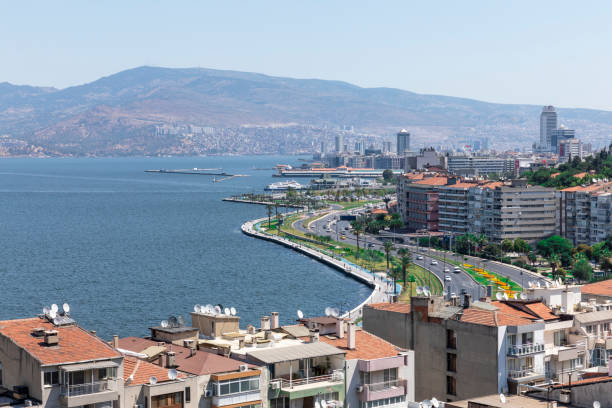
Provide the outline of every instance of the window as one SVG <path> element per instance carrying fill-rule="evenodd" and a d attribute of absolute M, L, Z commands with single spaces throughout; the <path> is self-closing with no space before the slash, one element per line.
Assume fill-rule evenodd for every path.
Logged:
<path fill-rule="evenodd" d="M 512 334 L 507 336 L 507 341 L 508 345 L 513 346 L 517 345 L 516 344 L 516 340 L 517 340 L 516 334 Z"/>
<path fill-rule="evenodd" d="M 216 391 L 216 395 L 226 395 L 238 393 L 243 392 L 259 390 L 260 388 L 259 377 L 246 377 L 237 379 L 222 381 L 214 385 L 214 390 Z"/>
<path fill-rule="evenodd" d="M 554 345 L 557 346 L 563 346 L 567 344 L 566 335 L 565 330 L 562 330 L 554 332 Z"/>
<path fill-rule="evenodd" d="M 609 331 L 610 329 L 610 323 L 608 322 L 604 323 L 603 322 L 602 330 L 605 331 Z"/>
<path fill-rule="evenodd" d="M 447 353 L 447 371 L 456 372 L 456 354 L 452 353 Z"/>
<path fill-rule="evenodd" d="M 570 369 L 573 370 L 579 367 L 582 367 L 583 365 L 583 358 L 581 357 L 577 357 L 577 358 L 570 360 Z"/>
<path fill-rule="evenodd" d="M 447 348 L 455 349 L 456 347 L 456 337 L 454 331 L 454 330 L 447 329 Z"/>
<path fill-rule="evenodd" d="M 377 400 L 373 401 L 365 402 L 360 402 L 359 408 L 370 408 L 379 407 L 397 404 L 401 404 L 406 401 L 405 396 L 397 396 L 399 397 L 394 397 Z"/>
<path fill-rule="evenodd" d="M 183 400 L 182 396 L 182 392 L 173 393 L 157 396 L 151 396 L 151 408 L 160 408 L 167 407 L 172 408 L 177 407 L 181 407 Z"/>
<path fill-rule="evenodd" d="M 275 399 L 271 399 L 269 403 L 270 408 L 289 408 L 289 400 L 286 398 L 277 398 Z"/>
<path fill-rule="evenodd" d="M 591 334 L 592 332 L 593 334 L 593 325 L 587 325 L 586 328 L 587 333 Z"/>
<path fill-rule="evenodd" d="M 54 371 L 50 372 L 45 372 L 44 375 L 44 385 L 55 385 L 59 384 L 59 372 L 57 371 Z"/>
<path fill-rule="evenodd" d="M 99 380 L 112 379 L 116 378 L 116 368 L 114 367 L 110 367 L 108 368 L 102 368 L 98 369 L 98 378 Z"/>
<path fill-rule="evenodd" d="M 191 391 L 190 387 L 186 387 L 185 390 L 185 402 L 190 402 L 191 398 Z"/>
<path fill-rule="evenodd" d="M 385 369 L 383 373 L 384 382 L 387 386 L 391 386 L 395 381 L 397 378 L 397 368 L 392 368 L 390 369 Z"/>
<path fill-rule="evenodd" d="M 526 333 L 522 333 L 522 344 L 532 344 L 533 342 L 533 332 L 530 332 Z"/>
<path fill-rule="evenodd" d="M 455 378 L 451 376 L 447 376 L 447 394 L 452 395 L 456 395 L 456 380 Z"/>
<path fill-rule="evenodd" d="M 360 372 L 361 382 L 361 384 L 365 385 L 366 384 L 370 384 L 370 373 L 368 372 Z"/>

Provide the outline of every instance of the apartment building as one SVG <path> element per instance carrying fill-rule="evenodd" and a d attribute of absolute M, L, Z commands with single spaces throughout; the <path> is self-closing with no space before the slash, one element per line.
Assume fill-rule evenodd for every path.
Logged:
<path fill-rule="evenodd" d="M 67 407 L 120 408 L 119 398 L 124 391 L 123 355 L 99 338 L 81 328 L 66 314 L 58 315 L 54 313 L 39 317 L 0 321 L 0 383 L 3 387 L 14 390 L 23 395 L 34 405 L 38 404 L 46 408 Z"/>
<path fill-rule="evenodd" d="M 392 304 L 374 304 L 364 308 L 363 323 L 364 329 L 387 340 L 400 347 L 413 350 L 415 354 L 415 370 L 418 374 L 415 380 L 415 399 L 420 400 L 435 397 L 443 401 L 453 401 L 488 394 L 504 392 L 516 393 L 519 384 L 532 384 L 545 378 L 545 363 L 544 331 L 546 322 L 558 320 L 545 305 L 537 301 L 472 302 L 467 294 L 462 307 L 445 304 L 441 297 L 412 297 L 410 306 L 406 305 L 399 307 Z"/>
<path fill-rule="evenodd" d="M 404 223 L 410 232 L 422 230 L 433 231 L 438 231 L 439 214 L 438 211 L 438 191 L 440 186 L 445 186 L 448 182 L 448 177 L 428 177 L 420 180 L 416 180 L 408 176 L 409 177 L 401 177 L 397 187 L 398 205 L 398 209 Z"/>
<path fill-rule="evenodd" d="M 612 230 L 612 182 L 598 182 L 587 186 L 578 186 L 567 188 L 557 192 L 558 224 L 558 234 L 572 241 L 574 245 L 585 244 L 591 245 L 604 240 Z"/>
<path fill-rule="evenodd" d="M 474 175 L 472 176 L 495 174 L 513 176 L 515 172 L 515 160 L 510 158 L 510 159 L 494 157 L 476 156 L 448 156 L 446 158 L 447 168 L 450 173 L 461 175 Z"/>

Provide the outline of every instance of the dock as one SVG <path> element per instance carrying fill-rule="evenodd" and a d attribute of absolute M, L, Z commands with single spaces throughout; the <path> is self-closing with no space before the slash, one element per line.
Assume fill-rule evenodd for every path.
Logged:
<path fill-rule="evenodd" d="M 178 174 L 202 175 L 213 176 L 235 176 L 233 175 L 222 171 L 218 171 L 222 169 L 201 169 L 195 168 L 193 169 L 157 169 L 145 170 L 145 172 L 150 173 Z"/>
<path fill-rule="evenodd" d="M 292 204 L 282 204 L 273 202 L 253 200 L 245 199 L 234 197 L 229 197 L 227 198 L 223 198 L 222 201 L 240 203 L 250 204 L 263 205 L 268 205 L 282 207 L 303 209 L 304 207 L 300 205 Z"/>

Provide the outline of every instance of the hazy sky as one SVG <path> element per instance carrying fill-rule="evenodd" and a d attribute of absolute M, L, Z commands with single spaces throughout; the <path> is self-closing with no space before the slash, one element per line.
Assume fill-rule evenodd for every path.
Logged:
<path fill-rule="evenodd" d="M 505 103 L 553 104 L 558 106 L 612 109 L 612 2 L 606 1 L 406 1 L 214 1 L 39 1 L 2 1 L 0 16 L 0 82 L 65 87 L 91 81 L 124 69 L 145 65 L 176 67 L 205 67 L 257 72 L 281 76 L 343 80 L 365 87 L 394 87 L 417 92 L 460 96 Z"/>

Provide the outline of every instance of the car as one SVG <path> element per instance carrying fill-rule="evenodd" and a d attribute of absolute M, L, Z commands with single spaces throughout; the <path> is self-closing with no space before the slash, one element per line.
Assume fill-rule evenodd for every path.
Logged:
<path fill-rule="evenodd" d="M 432 265 L 437 265 L 438 263 L 436 260 L 432 259 L 430 263 Z"/>
<path fill-rule="evenodd" d="M 341 237 L 339 237 L 343 240 L 346 240 L 346 236 L 345 235 L 341 235 Z"/>
<path fill-rule="evenodd" d="M 451 277 L 447 275 L 448 276 L 445 276 L 444 280 L 447 282 L 451 282 Z"/>
<path fill-rule="evenodd" d="M 373 243 L 369 243 L 368 246 L 368 248 L 374 248 L 374 244 Z"/>
<path fill-rule="evenodd" d="M 449 268 L 445 268 L 444 271 L 444 273 L 449 273 L 450 271 L 450 269 Z"/>
<path fill-rule="evenodd" d="M 460 273 L 461 271 L 461 269 L 460 268 L 456 266 L 455 268 L 454 266 L 453 272 L 456 273 Z"/>
<path fill-rule="evenodd" d="M 423 256 L 419 255 L 415 258 L 418 260 L 423 260 L 424 259 Z"/>

